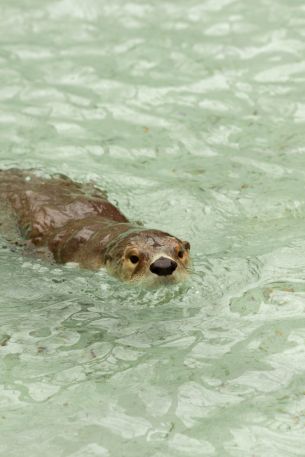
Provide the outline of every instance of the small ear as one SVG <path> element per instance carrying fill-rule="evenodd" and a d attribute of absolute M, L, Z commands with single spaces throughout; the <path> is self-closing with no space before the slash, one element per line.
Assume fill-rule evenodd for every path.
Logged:
<path fill-rule="evenodd" d="M 108 254 L 106 254 L 104 258 L 104 262 L 106 263 L 107 261 L 111 261 L 112 259 L 112 257 Z"/>
<path fill-rule="evenodd" d="M 187 241 L 182 241 L 182 243 L 184 247 L 186 250 L 190 250 L 190 243 Z"/>

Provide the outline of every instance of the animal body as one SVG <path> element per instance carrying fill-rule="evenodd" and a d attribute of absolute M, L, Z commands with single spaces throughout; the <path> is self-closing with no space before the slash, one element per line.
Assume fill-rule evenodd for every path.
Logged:
<path fill-rule="evenodd" d="M 186 277 L 190 260 L 189 256 L 190 244 L 160 230 L 146 229 L 139 225 L 131 223 L 107 198 L 105 193 L 91 183 L 83 184 L 75 182 L 63 175 L 57 175 L 49 179 L 41 177 L 33 171 L 27 170 L 10 169 L 0 171 L 0 234 L 5 238 L 12 241 L 13 226 L 18 228 L 18 236 L 26 241 L 27 247 L 37 253 L 47 253 L 50 258 L 58 263 L 74 262 L 85 268 L 97 270 L 104 266 L 113 275 L 123 280 L 130 281 L 144 280 L 149 283 L 176 282 Z"/>

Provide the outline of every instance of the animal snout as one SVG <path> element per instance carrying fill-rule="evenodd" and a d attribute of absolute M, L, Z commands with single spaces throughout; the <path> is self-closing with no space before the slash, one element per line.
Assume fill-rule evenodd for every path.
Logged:
<path fill-rule="evenodd" d="M 177 267 L 177 263 L 173 260 L 169 258 L 164 257 L 160 257 L 154 262 L 150 265 L 150 271 L 155 274 L 162 276 L 170 275 L 174 272 Z"/>

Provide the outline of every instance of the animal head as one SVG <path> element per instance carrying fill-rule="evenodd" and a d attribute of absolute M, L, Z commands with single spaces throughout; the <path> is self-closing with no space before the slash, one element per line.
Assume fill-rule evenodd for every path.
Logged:
<path fill-rule="evenodd" d="M 148 284 L 169 283 L 179 282 L 187 277 L 190 260 L 190 243 L 179 239 L 167 233 L 155 230 L 142 230 L 135 233 L 131 233 L 112 243 L 106 254 L 105 259 L 106 267 L 110 273 L 126 281 L 140 281 Z"/>

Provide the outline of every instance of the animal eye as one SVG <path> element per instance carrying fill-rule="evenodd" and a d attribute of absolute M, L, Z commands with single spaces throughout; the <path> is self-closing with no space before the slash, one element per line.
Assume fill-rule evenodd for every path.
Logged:
<path fill-rule="evenodd" d="M 140 258 L 136 255 L 131 255 L 129 258 L 132 263 L 134 264 L 138 263 L 139 259 Z"/>
<path fill-rule="evenodd" d="M 179 250 L 178 255 L 179 258 L 183 258 L 184 254 L 184 251 L 183 250 Z"/>

